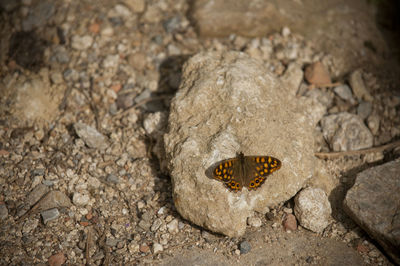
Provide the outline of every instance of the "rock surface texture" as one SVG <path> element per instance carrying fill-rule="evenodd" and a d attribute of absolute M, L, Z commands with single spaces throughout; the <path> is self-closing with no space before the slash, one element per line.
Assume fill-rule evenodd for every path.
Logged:
<path fill-rule="evenodd" d="M 198 225 L 231 237 L 243 235 L 246 228 L 246 221 L 253 211 L 264 213 L 271 207 L 294 196 L 297 192 L 312 175 L 314 162 L 313 149 L 313 129 L 316 122 L 312 115 L 306 111 L 302 99 L 294 99 L 295 89 L 286 87 L 264 67 L 262 63 L 241 52 L 209 52 L 199 54 L 191 58 L 184 66 L 181 86 L 172 102 L 168 124 L 168 133 L 164 136 L 166 156 L 173 186 L 173 197 L 176 208 L 183 217 Z M 263 185 L 257 190 L 248 191 L 246 187 L 239 193 L 230 192 L 223 183 L 213 179 L 211 172 L 216 163 L 224 159 L 235 157 L 237 152 L 242 152 L 246 155 L 270 155 L 282 161 L 281 169 L 269 176 Z"/>
<path fill-rule="evenodd" d="M 393 258 L 396 263 L 400 264 L 400 257 L 398 252 L 400 248 L 400 159 L 375 167 L 366 170 L 358 174 L 354 186 L 348 192 L 344 201 L 344 206 L 345 210 L 350 216 L 356 222 L 373 238 L 378 241 L 386 251 Z"/>

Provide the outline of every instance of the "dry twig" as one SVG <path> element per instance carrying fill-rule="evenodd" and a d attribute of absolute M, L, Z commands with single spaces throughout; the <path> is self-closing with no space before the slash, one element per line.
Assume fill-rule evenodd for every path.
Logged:
<path fill-rule="evenodd" d="M 376 147 L 369 148 L 360 150 L 356 150 L 339 152 L 319 152 L 315 153 L 315 156 L 322 159 L 331 159 L 340 157 L 345 156 L 360 155 L 370 153 L 381 152 L 383 151 L 392 149 L 398 146 L 400 146 L 400 140 L 390 143 Z"/>

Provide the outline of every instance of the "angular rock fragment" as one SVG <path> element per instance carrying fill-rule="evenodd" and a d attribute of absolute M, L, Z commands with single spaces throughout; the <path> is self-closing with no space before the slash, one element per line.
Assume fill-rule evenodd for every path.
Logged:
<path fill-rule="evenodd" d="M 380 244 L 393 259 L 396 263 L 400 264 L 400 257 L 399 253 L 400 247 L 400 159 L 375 167 L 370 168 L 359 173 L 356 178 L 354 186 L 348 191 L 343 204 L 345 210 L 353 220 L 357 223 L 374 239 Z"/>

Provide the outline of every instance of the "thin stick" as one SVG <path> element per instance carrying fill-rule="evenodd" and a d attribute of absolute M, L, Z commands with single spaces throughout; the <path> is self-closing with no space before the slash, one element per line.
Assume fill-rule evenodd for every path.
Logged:
<path fill-rule="evenodd" d="M 165 99 L 171 97 L 169 96 L 159 96 L 157 97 L 150 97 L 142 100 L 136 104 L 115 115 L 114 118 L 119 118 L 126 114 L 132 109 L 134 109 L 149 102 L 159 100 Z"/>
<path fill-rule="evenodd" d="M 329 159 L 336 158 L 344 156 L 360 155 L 370 153 L 379 152 L 383 152 L 381 151 L 392 149 L 398 146 L 400 146 L 400 140 L 380 146 L 360 150 L 356 150 L 339 152 L 321 152 L 315 153 L 315 156 L 324 159 Z"/>

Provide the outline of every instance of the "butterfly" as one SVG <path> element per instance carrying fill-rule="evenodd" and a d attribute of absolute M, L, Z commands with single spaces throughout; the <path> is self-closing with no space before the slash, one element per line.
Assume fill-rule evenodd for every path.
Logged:
<path fill-rule="evenodd" d="M 255 190 L 261 186 L 265 181 L 267 176 L 279 169 L 280 169 L 282 164 L 280 160 L 270 156 L 244 156 L 244 154 L 240 152 L 237 157 L 221 161 L 213 170 L 213 177 L 218 180 L 224 182 L 228 189 L 234 192 L 241 191 L 244 186 L 249 190 Z"/>

